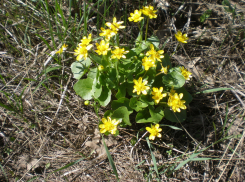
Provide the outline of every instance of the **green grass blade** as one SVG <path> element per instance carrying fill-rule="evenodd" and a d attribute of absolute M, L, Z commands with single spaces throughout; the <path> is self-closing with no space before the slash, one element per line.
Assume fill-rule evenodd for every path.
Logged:
<path fill-rule="evenodd" d="M 117 170 L 115 166 L 114 162 L 111 155 L 110 154 L 110 153 L 107 146 L 106 146 L 103 135 L 102 136 L 103 142 L 106 152 L 109 162 L 112 168 L 115 175 L 116 175 L 117 181 L 119 181 Z"/>
<path fill-rule="evenodd" d="M 215 92 L 227 90 L 232 90 L 232 88 L 215 88 L 213 89 L 206 90 L 199 92 L 195 93 L 197 94 L 206 93 L 210 93 Z"/>
<path fill-rule="evenodd" d="M 146 139 L 148 146 L 150 150 L 151 155 L 154 166 L 154 169 L 157 174 L 157 176 L 159 176 L 159 172 L 158 171 L 156 159 L 153 153 L 152 154 L 151 146 L 148 136 Z"/>
<path fill-rule="evenodd" d="M 6 182 L 8 182 L 8 179 L 6 174 L 0 162 L 0 167 L 2 171 L 5 178 Z"/>
<path fill-rule="evenodd" d="M 84 159 L 86 158 L 84 157 L 82 157 L 82 158 L 68 164 L 58 169 L 51 173 L 54 173 L 62 170 L 74 165 L 75 164 L 83 160 Z"/>
<path fill-rule="evenodd" d="M 52 52 L 53 48 L 51 48 L 48 42 L 40 35 L 36 33 L 36 37 L 37 35 L 47 46 Z"/>

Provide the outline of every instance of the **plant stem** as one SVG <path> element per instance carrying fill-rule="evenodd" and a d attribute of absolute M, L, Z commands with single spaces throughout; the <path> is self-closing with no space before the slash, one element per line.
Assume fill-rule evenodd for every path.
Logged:
<path fill-rule="evenodd" d="M 145 36 L 145 42 L 147 39 L 148 27 L 149 20 L 149 16 L 147 19 L 146 31 Z"/>

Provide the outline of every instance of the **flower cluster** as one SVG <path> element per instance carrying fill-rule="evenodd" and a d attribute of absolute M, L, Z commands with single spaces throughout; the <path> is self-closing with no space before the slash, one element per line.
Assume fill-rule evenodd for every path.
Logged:
<path fill-rule="evenodd" d="M 153 9 L 155 8 L 152 6 L 146 6 L 144 7 L 142 8 L 144 9 L 136 10 L 135 9 L 134 13 L 130 13 L 130 16 L 132 16 L 127 19 L 130 21 L 139 22 L 145 18 L 141 16 L 143 15 L 141 14 L 143 14 L 151 19 L 153 18 L 157 18 L 157 15 L 155 13 L 158 11 Z"/>
<path fill-rule="evenodd" d="M 150 45 L 150 49 L 146 54 L 146 55 L 142 60 L 142 64 L 144 67 L 144 68 L 146 71 L 150 69 L 148 68 L 155 67 L 156 67 L 156 61 L 161 61 L 162 58 L 164 58 L 164 54 L 163 56 L 164 51 L 162 50 L 157 51 L 154 49 L 154 45 L 152 44 Z"/>
<path fill-rule="evenodd" d="M 145 6 L 141 9 L 130 13 L 129 21 L 138 23 L 146 17 L 147 19 L 145 36 L 145 40 L 142 39 L 143 32 L 140 32 L 137 39 L 141 43 L 136 43 L 134 48 L 131 49 L 120 46 L 118 33 L 120 29 L 124 29 L 123 21 L 117 21 L 115 16 L 111 22 L 105 22 L 106 28 L 101 27 L 98 42 L 92 43 L 92 35 L 84 36 L 74 51 L 77 61 L 71 67 L 74 77 L 79 80 L 74 86 L 74 90 L 85 100 L 84 105 L 94 105 L 98 103 L 103 106 L 107 106 L 110 102 L 113 94 L 117 100 L 112 102 L 112 110 L 108 111 L 102 119 L 99 125 L 100 132 L 106 135 L 111 134 L 118 135 L 118 125 L 122 122 L 121 126 L 131 125 L 129 117 L 133 110 L 137 111 L 136 121 L 139 123 L 151 123 L 151 127 L 145 127 L 150 134 L 149 139 L 153 140 L 157 137 L 161 137 L 161 130 L 159 123 L 164 116 L 171 121 L 176 121 L 169 119 L 173 113 L 177 115 L 186 111 L 186 106 L 191 100 L 191 96 L 186 95 L 188 93 L 183 86 L 185 80 L 190 80 L 192 73 L 183 67 L 176 68 L 171 66 L 170 56 L 166 53 L 164 55 L 164 50 L 159 50 L 159 40 L 153 36 L 147 39 L 147 32 L 149 19 L 157 18 L 156 10 L 151 6 Z M 187 43 L 188 38 L 186 34 L 182 35 L 180 31 L 175 34 L 176 40 L 182 43 Z M 66 50 L 67 46 L 65 43 L 56 53 L 59 54 Z M 95 99 L 95 104 L 89 104 L 91 99 Z M 91 49 L 95 44 L 95 50 Z"/>

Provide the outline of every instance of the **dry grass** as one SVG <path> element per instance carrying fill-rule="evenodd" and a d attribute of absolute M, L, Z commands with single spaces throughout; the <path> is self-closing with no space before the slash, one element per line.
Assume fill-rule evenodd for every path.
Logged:
<path fill-rule="evenodd" d="M 116 177 L 108 161 L 100 134 L 97 128 L 98 119 L 91 106 L 84 106 L 82 99 L 75 94 L 73 87 L 76 81 L 71 75 L 70 66 L 75 58 L 68 58 L 60 62 L 57 57 L 50 59 L 51 51 L 34 32 L 37 31 L 53 46 L 47 30 L 42 29 L 48 24 L 43 18 L 43 26 L 36 24 L 39 10 L 26 9 L 20 1 L 2 1 L 0 26 L 0 68 L 1 72 L 0 89 L 0 102 L 15 109 L 16 113 L 0 106 L 0 181 L 27 181 L 31 179 L 38 181 L 116 181 Z M 244 48 L 245 24 L 242 13 L 245 9 L 245 1 L 230 1 L 233 7 L 236 5 L 236 16 L 233 23 L 232 13 L 225 11 L 221 1 L 209 0 L 202 0 L 198 2 L 189 1 L 185 4 L 179 1 L 163 1 L 168 2 L 169 6 L 160 5 L 158 19 L 151 26 L 150 32 L 155 33 L 160 39 L 165 51 L 171 54 L 175 48 L 174 27 L 181 30 L 185 24 L 190 38 L 189 43 L 180 48 L 172 58 L 173 64 L 181 64 L 188 68 L 193 74 L 193 78 L 187 88 L 192 94 L 194 99 L 188 107 L 188 116 L 186 122 L 181 124 L 164 122 L 182 128 L 182 131 L 163 128 L 164 132 L 162 138 L 152 143 L 160 175 L 161 181 L 245 181 L 244 152 L 244 109 L 245 83 L 244 78 L 245 70 L 244 63 L 245 53 Z M 120 181 L 146 181 L 147 177 L 154 176 L 148 181 L 154 181 L 155 174 L 153 168 L 153 163 L 149 149 L 144 138 L 132 149 L 131 140 L 143 136 L 142 132 L 138 132 L 139 126 L 132 126 L 131 128 L 121 129 L 118 137 L 110 136 L 106 137 L 106 143 L 109 148 L 118 172 Z M 180 162 L 187 159 L 196 151 L 203 151 L 197 157 L 213 158 L 212 160 L 190 161 L 177 171 L 173 171 Z M 212 15 L 204 23 L 200 23 L 200 17 L 207 9 L 212 9 Z M 216 92 L 195 94 L 204 90 L 224 87 L 234 89 Z M 137 4 L 132 5 L 127 1 L 120 1 L 122 6 L 127 6 L 130 10 L 136 8 Z M 92 31 L 97 22 L 95 17 L 87 29 Z M 29 22 L 21 17 L 20 13 L 25 14 L 34 19 Z M 48 66 L 62 66 L 45 74 Z M 130 24 L 126 33 L 134 35 L 134 29 Z M 64 166 L 74 161 L 78 162 L 62 170 L 60 169 Z M 103 108 L 98 111 L 101 117 L 107 108 Z M 56 44 L 60 44 L 58 37 L 54 37 Z M 68 5 L 64 3 L 64 9 L 68 11 Z M 168 42 L 164 45 L 166 38 L 170 38 Z M 226 140 L 225 136 L 232 136 Z M 171 16 L 178 11 L 175 17 Z M 97 16 L 95 12 L 92 18 Z"/>

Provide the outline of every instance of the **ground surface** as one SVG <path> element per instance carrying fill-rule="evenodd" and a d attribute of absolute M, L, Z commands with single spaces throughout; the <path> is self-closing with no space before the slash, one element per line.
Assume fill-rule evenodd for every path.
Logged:
<path fill-rule="evenodd" d="M 83 100 L 74 93 L 73 86 L 76 81 L 71 75 L 70 64 L 76 60 L 73 56 L 60 62 L 50 56 L 52 52 L 37 34 L 41 35 L 52 47 L 47 21 L 41 18 L 41 5 L 16 1 L 8 1 L 2 0 L 0 4 L 1 15 L 0 26 L 0 101 L 1 105 L 0 110 L 0 181 L 45 181 L 116 181 L 116 177 L 108 161 L 97 125 L 98 119 L 92 107 L 83 105 Z M 150 24 L 149 35 L 154 34 L 159 38 L 164 51 L 170 54 L 174 51 L 177 43 L 174 37 L 175 30 L 184 29 L 190 38 L 188 43 L 179 48 L 171 60 L 176 65 L 183 65 L 193 73 L 193 77 L 186 87 L 193 96 L 193 100 L 188 107 L 188 116 L 186 121 L 182 124 L 163 121 L 164 123 L 182 128 L 182 131 L 163 128 L 162 138 L 153 142 L 153 152 L 155 156 L 161 181 L 245 181 L 244 150 L 244 108 L 245 84 L 244 79 L 245 69 L 244 65 L 245 51 L 245 23 L 244 19 L 245 5 L 245 0 L 229 1 L 231 6 L 224 6 L 221 0 L 188 0 L 183 5 L 182 1 L 158 0 L 154 7 L 158 8 L 158 18 Z M 145 125 L 120 129 L 120 135 L 116 137 L 112 136 L 105 137 L 106 143 L 111 153 L 121 181 L 155 181 L 156 176 L 149 148 L 144 138 L 132 149 L 131 140 L 141 136 L 145 133 L 137 131 Z M 115 15 L 119 19 L 138 8 L 140 3 L 121 0 L 117 2 L 119 7 Z M 98 11 L 103 13 L 105 4 L 101 3 L 100 8 L 89 15 L 88 31 L 97 34 L 96 24 Z M 134 25 L 128 22 L 126 32 L 137 38 Z M 195 151 L 201 151 L 196 161 L 189 158 Z M 181 162 L 189 159 L 179 170 L 174 170 Z M 62 2 L 64 12 L 68 12 L 67 2 Z M 101 108 L 98 114 L 102 117 L 107 108 Z M 115 10 L 115 4 L 108 0 L 107 3 L 112 3 L 111 10 Z M 58 36 L 54 36 L 54 41 L 59 44 Z M 47 71 L 48 66 L 56 69 Z M 115 16 L 109 13 L 108 18 Z M 50 0 L 50 8 L 54 5 Z M 78 11 L 73 7 L 72 12 Z M 207 10 L 212 10 L 209 15 Z M 210 89 L 220 89 L 219 91 Z"/>

